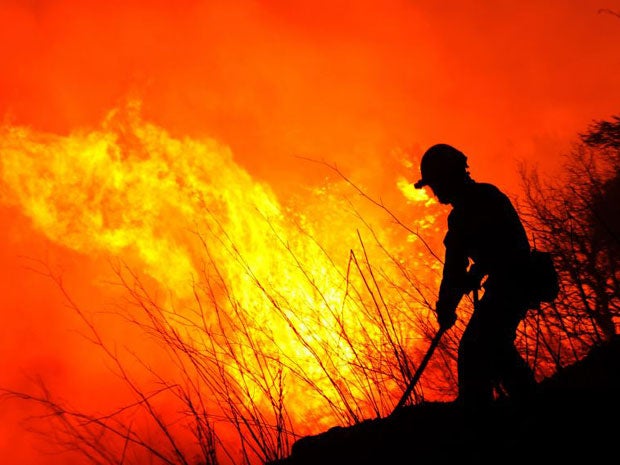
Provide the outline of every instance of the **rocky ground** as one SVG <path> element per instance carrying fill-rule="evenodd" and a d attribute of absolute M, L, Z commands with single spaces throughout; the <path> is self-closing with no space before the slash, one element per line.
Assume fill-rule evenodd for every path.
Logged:
<path fill-rule="evenodd" d="M 405 407 L 395 414 L 386 418 L 368 420 L 350 427 L 334 427 L 323 433 L 299 439 L 293 446 L 291 456 L 265 465 L 422 464 L 484 464 L 549 463 L 586 464 L 617 463 L 620 458 L 619 442 L 620 438 L 620 336 L 614 340 L 593 349 L 587 357 L 541 382 L 539 392 L 527 405 L 516 405 L 508 400 L 499 400 L 486 412 L 470 416 L 454 403 L 426 403 Z"/>

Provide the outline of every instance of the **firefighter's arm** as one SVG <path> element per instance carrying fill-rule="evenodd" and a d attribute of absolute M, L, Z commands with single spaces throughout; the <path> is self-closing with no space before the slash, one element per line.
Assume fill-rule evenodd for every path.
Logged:
<path fill-rule="evenodd" d="M 453 326 L 456 320 L 456 309 L 466 290 L 467 273 L 468 259 L 462 248 L 450 241 L 449 233 L 445 240 L 446 250 L 442 279 L 439 292 L 439 298 L 436 304 L 436 311 L 438 323 L 442 329 L 448 329 Z"/>

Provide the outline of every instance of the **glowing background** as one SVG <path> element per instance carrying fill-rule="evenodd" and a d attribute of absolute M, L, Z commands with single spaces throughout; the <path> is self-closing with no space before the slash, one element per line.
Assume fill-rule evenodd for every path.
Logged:
<path fill-rule="evenodd" d="M 1 268 L 0 384 L 25 385 L 27 375 L 42 374 L 53 386 L 78 403 L 82 394 L 96 405 L 104 400 L 92 399 L 93 379 L 105 385 L 107 373 L 99 354 L 84 349 L 89 346 L 76 331 L 80 326 L 53 284 L 30 270 L 32 257 L 61 264 L 68 288 L 82 302 L 104 303 L 111 299 L 99 282 L 109 269 L 105 254 L 126 241 L 154 243 L 137 224 L 134 237 L 95 237 L 88 234 L 94 225 L 143 222 L 142 212 L 129 208 L 138 218 L 90 218 L 92 223 L 70 224 L 80 203 L 82 177 L 71 182 L 72 166 L 104 181 L 108 172 L 94 162 L 90 168 L 59 154 L 56 163 L 33 150 L 21 157 L 16 129 L 27 132 L 26 141 L 62 148 L 81 133 L 83 143 L 96 153 L 88 137 L 101 132 L 106 120 L 115 128 L 110 112 L 131 102 L 141 101 L 141 120 L 184 153 L 196 140 L 213 148 L 242 183 L 259 188 L 278 208 L 334 176 L 324 166 L 302 160 L 297 155 L 336 163 L 346 174 L 395 207 L 406 200 L 395 188 L 399 175 L 415 182 L 418 170 L 409 170 L 400 163 L 405 156 L 414 162 L 425 147 L 439 141 L 451 142 L 469 155 L 473 177 L 502 185 L 508 192 L 518 194 L 517 160 L 537 161 L 550 170 L 556 169 L 560 154 L 593 119 L 603 119 L 619 112 L 620 18 L 598 11 L 600 7 L 620 11 L 620 3 L 583 1 L 536 2 L 440 2 L 427 1 L 389 2 L 187 2 L 3 1 L 0 7 L 0 113 L 3 119 L 0 172 Z M 31 450 L 32 441 L 16 423 L 23 413 L 2 409 L 0 415 L 0 454 L 7 463 L 53 464 L 55 459 Z M 36 205 L 45 196 L 45 181 L 71 187 L 70 207 L 54 215 L 48 204 Z M 174 221 L 175 199 L 166 196 L 165 185 L 151 187 L 170 201 L 153 220 L 159 229 L 170 223 L 170 237 L 183 227 Z M 113 211 L 141 203 L 130 188 Z M 330 203 L 313 208 L 327 225 L 335 207 Z M 149 253 L 138 246 L 135 260 L 149 270 Z M 187 184 L 195 163 L 177 169 Z M 34 211 L 47 213 L 48 223 L 34 220 Z M 171 270 L 171 265 L 158 263 L 160 269 Z M 183 164 L 181 156 L 169 163 Z"/>

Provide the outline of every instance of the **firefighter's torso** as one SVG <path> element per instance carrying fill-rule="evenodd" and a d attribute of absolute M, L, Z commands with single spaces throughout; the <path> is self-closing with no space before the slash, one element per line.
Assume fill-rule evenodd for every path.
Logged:
<path fill-rule="evenodd" d="M 460 250 L 476 264 L 485 274 L 502 273 L 507 270 L 513 270 L 529 250 L 529 244 L 526 233 L 517 213 L 508 197 L 492 184 L 472 182 L 468 184 L 457 201 L 453 203 L 453 208 L 448 217 L 448 231 L 444 240 L 446 248 L 455 247 Z"/>

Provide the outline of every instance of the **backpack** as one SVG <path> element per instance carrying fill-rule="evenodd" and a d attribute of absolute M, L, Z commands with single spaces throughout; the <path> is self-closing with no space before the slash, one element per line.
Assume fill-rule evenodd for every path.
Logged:
<path fill-rule="evenodd" d="M 540 308 L 541 303 L 551 303 L 558 297 L 560 288 L 559 285 L 559 277 L 553 261 L 553 258 L 550 252 L 538 250 L 534 248 L 530 253 L 529 274 L 528 278 L 529 290 L 529 308 Z"/>

